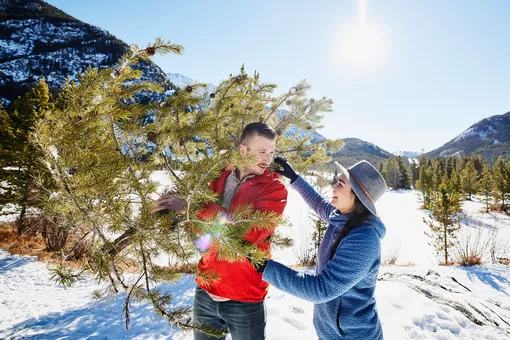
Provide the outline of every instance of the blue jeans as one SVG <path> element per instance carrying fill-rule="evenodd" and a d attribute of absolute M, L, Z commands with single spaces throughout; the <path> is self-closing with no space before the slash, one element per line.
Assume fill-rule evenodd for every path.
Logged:
<path fill-rule="evenodd" d="M 211 326 L 218 329 L 227 329 L 231 334 L 233 340 L 265 340 L 266 315 L 264 302 L 260 302 L 254 303 L 231 300 L 223 302 L 217 302 L 211 299 L 205 290 L 197 286 L 195 296 L 193 310 L 193 320 L 195 324 Z M 194 331 L 194 340 L 217 340 L 218 338 L 210 336 L 198 331 Z M 224 340 L 226 336 L 218 339 Z"/>

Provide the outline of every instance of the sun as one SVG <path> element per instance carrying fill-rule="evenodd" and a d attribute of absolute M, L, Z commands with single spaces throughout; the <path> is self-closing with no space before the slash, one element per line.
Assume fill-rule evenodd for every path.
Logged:
<path fill-rule="evenodd" d="M 339 48 L 337 52 L 339 57 L 349 66 L 364 67 L 377 67 L 384 61 L 385 55 L 385 45 L 383 36 L 381 32 L 366 24 L 360 24 L 349 29 L 340 41 Z"/>
<path fill-rule="evenodd" d="M 387 37 L 381 28 L 373 22 L 368 22 L 367 17 L 367 5 L 366 1 L 360 0 L 359 5 L 359 15 L 356 21 L 348 24 L 344 24 L 340 27 L 336 27 L 333 31 L 332 52 L 330 56 L 332 64 L 337 67 L 346 68 L 350 70 L 357 69 L 374 70 L 381 67 L 385 62 L 388 56 L 389 48 Z"/>

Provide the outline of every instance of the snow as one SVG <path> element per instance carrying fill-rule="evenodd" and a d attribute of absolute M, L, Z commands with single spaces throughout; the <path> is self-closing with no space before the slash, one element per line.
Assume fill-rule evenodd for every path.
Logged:
<path fill-rule="evenodd" d="M 406 157 L 410 159 L 413 158 L 418 158 L 421 154 L 422 156 L 423 152 L 407 151 L 396 151 L 392 153 L 393 155 L 398 156 Z"/>
<path fill-rule="evenodd" d="M 397 265 L 381 267 L 376 294 L 377 305 L 386 339 L 510 339 L 510 271 L 506 265 L 492 264 L 471 267 L 439 266 L 434 250 L 428 243 L 423 220 L 428 212 L 418 209 L 422 203 L 418 191 L 387 191 L 378 203 L 379 214 L 387 227 L 387 235 L 382 244 L 383 258 L 398 251 Z M 132 329 L 125 330 L 122 310 L 124 293 L 108 301 L 95 302 L 91 297 L 92 291 L 102 287 L 89 277 L 66 290 L 51 282 L 47 264 L 39 262 L 34 258 L 12 255 L 0 250 L 0 338 L 51 339 L 61 338 L 70 339 L 79 338 L 108 339 L 119 338 L 142 339 L 192 339 L 192 335 L 170 327 L 165 320 L 154 315 L 151 304 L 132 303 Z M 266 301 L 267 319 L 267 339 L 316 339 L 312 321 L 313 305 L 271 287 Z M 287 208 L 285 214 L 293 226 L 279 230 L 283 234 L 293 237 L 296 243 L 293 249 L 275 250 L 273 254 L 275 259 L 289 265 L 295 265 L 300 248 L 311 234 L 308 209 L 296 192 L 290 188 Z M 510 217 L 501 214 L 481 212 L 484 204 L 475 197 L 473 201 L 464 201 L 465 223 L 473 230 L 498 230 L 498 238 L 510 241 Z M 159 286 L 174 293 L 173 303 L 177 305 L 192 305 L 195 284 L 192 277 L 184 276 L 180 281 Z M 167 184 L 170 177 L 164 170 L 152 173 L 151 179 Z"/>
<path fill-rule="evenodd" d="M 200 83 L 199 82 L 178 73 L 167 73 L 166 76 L 169 81 L 176 86 L 182 89 L 189 85 L 192 85 Z M 216 90 L 216 86 L 210 83 L 207 83 L 205 88 L 198 88 L 195 90 L 197 94 L 202 95 L 206 93 L 214 93 Z"/>
<path fill-rule="evenodd" d="M 489 134 L 493 133 L 496 131 L 493 126 L 489 125 L 488 126 L 482 127 L 474 127 L 470 128 L 465 131 L 460 135 L 453 140 L 453 142 L 457 142 L 465 138 L 470 136 L 477 135 L 480 139 L 485 140 L 487 139 Z"/>

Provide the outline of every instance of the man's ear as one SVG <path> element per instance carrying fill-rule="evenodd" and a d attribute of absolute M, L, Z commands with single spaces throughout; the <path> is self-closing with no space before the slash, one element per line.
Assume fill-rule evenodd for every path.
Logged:
<path fill-rule="evenodd" d="M 241 143 L 239 147 L 239 150 L 242 155 L 246 154 L 247 152 L 247 147 L 246 145 Z"/>

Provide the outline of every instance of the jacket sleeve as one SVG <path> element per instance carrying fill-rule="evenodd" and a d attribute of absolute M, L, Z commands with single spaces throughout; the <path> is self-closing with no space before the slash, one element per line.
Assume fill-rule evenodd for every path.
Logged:
<path fill-rule="evenodd" d="M 282 215 L 286 206 L 288 193 L 286 187 L 280 180 L 276 180 L 267 188 L 261 194 L 254 204 L 254 208 L 262 212 L 266 212 L 268 211 L 275 212 L 278 216 Z M 253 244 L 262 245 L 274 232 L 276 225 L 274 227 L 268 230 L 261 230 L 254 227 L 248 233 L 245 237 L 246 240 Z"/>
<path fill-rule="evenodd" d="M 210 202 L 205 204 L 204 203 L 200 209 L 197 215 L 201 220 L 208 222 L 213 221 L 216 216 L 220 213 L 228 214 L 228 210 L 225 208 L 217 204 Z"/>
<path fill-rule="evenodd" d="M 316 276 L 298 272 L 272 260 L 267 262 L 263 275 L 263 280 L 283 291 L 316 304 L 323 303 L 334 299 L 342 295 L 367 276 L 370 271 L 379 266 L 380 262 L 380 240 L 376 231 L 372 228 L 359 228 L 352 231 L 341 242 L 332 260 L 328 261 L 321 273 Z"/>
<path fill-rule="evenodd" d="M 329 223 L 329 216 L 336 208 L 316 191 L 313 187 L 300 176 L 290 185 L 302 196 L 302 197 L 311 209 L 313 209 L 320 218 Z"/>

